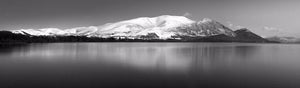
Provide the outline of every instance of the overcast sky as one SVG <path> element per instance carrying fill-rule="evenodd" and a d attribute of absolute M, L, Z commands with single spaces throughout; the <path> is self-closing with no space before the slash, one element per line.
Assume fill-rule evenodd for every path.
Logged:
<path fill-rule="evenodd" d="M 196 21 L 206 18 L 214 19 L 234 28 L 246 27 L 263 36 L 268 36 L 276 34 L 279 35 L 291 35 L 300 37 L 300 0 L 0 0 L 0 30 L 26 29 L 31 28 L 35 29 L 53 27 L 62 29 L 83 26 L 94 26 L 140 17 L 152 17 L 162 15 L 184 15 Z"/>

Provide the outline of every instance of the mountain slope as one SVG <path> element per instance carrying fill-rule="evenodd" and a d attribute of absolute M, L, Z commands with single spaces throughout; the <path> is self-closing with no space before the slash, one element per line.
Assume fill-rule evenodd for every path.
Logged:
<path fill-rule="evenodd" d="M 184 40 L 199 42 L 242 42 L 255 43 L 259 43 L 272 42 L 270 41 L 269 41 L 257 35 L 249 30 L 245 28 L 241 29 L 234 31 L 234 36 L 232 36 L 224 34 L 215 35 L 211 36 L 203 37 L 195 37 L 191 38 L 185 37 L 186 39 Z"/>
<path fill-rule="evenodd" d="M 218 35 L 223 34 L 229 36 L 235 36 L 235 34 L 232 30 L 220 23 L 216 21 L 206 18 L 204 19 L 203 20 L 196 23 L 191 24 L 183 26 L 178 27 L 178 31 L 180 31 L 177 33 L 185 33 L 187 34 L 182 34 L 180 35 L 192 36 L 196 37 L 198 36 L 202 36 L 202 37 Z"/>
<path fill-rule="evenodd" d="M 245 28 L 243 28 L 235 31 L 234 31 L 236 35 L 236 37 L 235 35 L 236 41 L 249 42 L 267 42 L 269 41 L 256 34 Z"/>

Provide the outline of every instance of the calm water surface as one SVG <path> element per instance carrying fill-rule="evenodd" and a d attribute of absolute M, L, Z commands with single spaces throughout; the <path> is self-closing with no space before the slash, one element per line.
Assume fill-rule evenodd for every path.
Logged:
<path fill-rule="evenodd" d="M 22 46 L 6 48 L 0 48 L 0 87 L 3 88 L 109 88 L 113 87 L 128 88 L 128 87 L 135 88 L 198 88 L 202 87 L 207 88 L 214 88 L 212 87 L 222 88 L 300 88 L 300 45 L 292 44 L 259 44 L 237 43 L 49 43 L 47 44 L 33 44 Z"/>

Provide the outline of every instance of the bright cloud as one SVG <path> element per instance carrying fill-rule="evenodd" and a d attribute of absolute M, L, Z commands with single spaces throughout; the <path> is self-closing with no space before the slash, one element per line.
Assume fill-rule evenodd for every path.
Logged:
<path fill-rule="evenodd" d="M 279 31 L 280 29 L 273 27 L 269 27 L 265 26 L 267 27 L 263 27 L 263 30 L 270 31 Z"/>
<path fill-rule="evenodd" d="M 188 12 L 186 12 L 186 14 L 185 12 L 183 16 L 188 17 L 192 17 L 192 14 Z"/>
<path fill-rule="evenodd" d="M 227 22 L 229 28 L 233 29 L 234 30 L 243 29 L 241 28 L 246 28 L 246 27 L 238 25 L 233 24 L 232 22 Z"/>

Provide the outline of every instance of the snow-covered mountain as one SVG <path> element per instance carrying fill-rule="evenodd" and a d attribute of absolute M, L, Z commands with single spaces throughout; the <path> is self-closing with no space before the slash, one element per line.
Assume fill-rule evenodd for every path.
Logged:
<path fill-rule="evenodd" d="M 235 33 L 230 29 L 226 27 L 220 23 L 216 21 L 206 18 L 201 21 L 194 21 L 190 19 L 183 16 L 179 16 L 163 15 L 164 16 L 152 17 L 142 17 L 138 18 L 114 23 L 110 23 L 103 25 L 99 26 L 81 27 L 74 28 L 68 29 L 64 29 L 64 30 L 56 28 L 34 29 L 28 29 L 14 30 L 11 32 L 15 33 L 27 35 L 40 36 L 54 36 L 58 35 L 62 36 L 67 35 L 73 35 L 77 36 L 79 35 L 101 37 L 119 37 L 138 38 L 142 36 L 146 36 L 149 34 L 155 34 L 161 39 L 166 39 L 171 38 L 174 36 L 181 36 L 200 37 L 204 37 L 218 35 L 223 34 L 229 36 L 235 36 Z"/>

